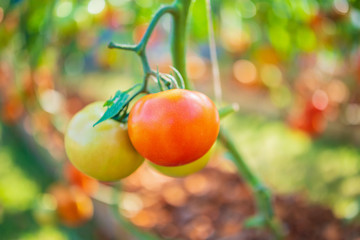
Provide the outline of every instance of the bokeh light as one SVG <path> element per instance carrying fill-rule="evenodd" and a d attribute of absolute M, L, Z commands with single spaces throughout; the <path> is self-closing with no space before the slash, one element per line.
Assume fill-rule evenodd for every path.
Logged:
<path fill-rule="evenodd" d="M 56 15 L 59 17 L 63 18 L 67 17 L 71 13 L 73 6 L 72 2 L 70 1 L 61 1 L 58 5 L 56 11 Z"/>
<path fill-rule="evenodd" d="M 88 12 L 91 14 L 98 14 L 104 10 L 106 4 L 104 0 L 90 0 L 88 4 Z"/>
<path fill-rule="evenodd" d="M 275 88 L 280 86 L 282 82 L 282 74 L 280 70 L 276 65 L 267 64 L 263 66 L 262 65 L 260 73 L 261 77 L 261 78 L 263 82 L 266 86 Z"/>
<path fill-rule="evenodd" d="M 329 100 L 327 95 L 326 92 L 325 92 L 321 90 L 316 90 L 313 95 L 312 98 L 312 103 L 316 109 L 321 110 L 325 110 L 328 105 Z"/>
<path fill-rule="evenodd" d="M 339 13 L 342 14 L 346 14 L 349 10 L 349 4 L 347 0 L 334 0 L 334 6 L 333 4 L 335 10 Z"/>
<path fill-rule="evenodd" d="M 233 65 L 233 73 L 235 77 L 235 79 L 241 83 L 246 84 L 250 84 L 255 82 L 257 77 L 257 70 L 255 66 L 251 61 L 245 60 L 237 60 Z"/>

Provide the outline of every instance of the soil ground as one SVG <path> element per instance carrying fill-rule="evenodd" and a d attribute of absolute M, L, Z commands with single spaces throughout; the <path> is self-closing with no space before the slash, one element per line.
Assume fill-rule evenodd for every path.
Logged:
<path fill-rule="evenodd" d="M 215 240 L 267 240 L 273 239 L 266 230 L 248 229 L 243 228 L 244 220 L 256 213 L 253 196 L 250 190 L 238 175 L 225 173 L 216 169 L 209 168 L 183 179 L 175 179 L 165 183 L 160 189 L 156 191 L 141 187 L 138 192 L 144 201 L 144 208 L 130 220 L 143 229 L 150 230 L 167 239 L 185 239 L 198 240 L 202 239 Z M 346 224 L 335 216 L 329 208 L 321 205 L 310 203 L 300 196 L 293 195 L 283 196 L 274 196 L 275 215 L 282 221 L 288 240 L 360 240 L 360 225 Z"/>

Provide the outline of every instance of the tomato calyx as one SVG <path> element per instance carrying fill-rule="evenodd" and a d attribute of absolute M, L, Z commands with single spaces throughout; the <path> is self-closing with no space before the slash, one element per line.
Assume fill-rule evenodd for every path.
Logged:
<path fill-rule="evenodd" d="M 174 76 L 170 74 L 161 73 L 157 70 L 156 72 L 152 71 L 145 76 L 144 84 L 136 84 L 127 90 L 123 91 L 117 90 L 113 97 L 111 97 L 104 103 L 103 107 L 107 107 L 107 109 L 99 120 L 92 125 L 95 126 L 108 119 L 113 119 L 123 123 L 127 123 L 128 118 L 129 114 L 128 110 L 130 102 L 137 96 L 143 93 L 154 93 L 167 90 L 180 88 L 184 90 L 184 81 L 181 75 L 177 69 L 171 66 L 174 75 L 176 75 L 179 80 L 180 86 Z M 148 79 L 152 77 L 156 77 L 157 88 L 155 92 L 148 90 Z M 135 91 L 134 91 L 137 87 L 141 86 L 141 88 Z"/>
<path fill-rule="evenodd" d="M 142 91 L 139 90 L 132 94 L 129 94 L 132 90 L 139 86 L 139 84 L 135 85 L 129 89 L 123 92 L 119 90 L 115 93 L 114 97 L 112 97 L 104 103 L 103 107 L 108 107 L 104 114 L 102 116 L 93 126 L 95 126 L 100 123 L 106 120 L 111 118 L 118 121 L 123 122 L 123 120 L 127 120 L 128 113 L 127 112 L 128 106 L 131 100 L 136 96 L 142 92 Z"/>

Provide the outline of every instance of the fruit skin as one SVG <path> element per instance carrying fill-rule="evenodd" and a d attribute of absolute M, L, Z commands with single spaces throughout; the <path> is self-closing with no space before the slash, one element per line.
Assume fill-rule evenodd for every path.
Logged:
<path fill-rule="evenodd" d="M 65 136 L 65 148 L 69 159 L 77 169 L 89 176 L 102 181 L 114 181 L 119 180 L 128 176 L 136 170 L 144 161 L 143 157 L 136 152 L 129 139 L 127 131 L 119 122 L 111 119 L 105 121 L 93 127 L 93 124 L 102 116 L 105 111 L 103 106 L 103 102 L 95 102 L 87 106 L 80 111 L 73 117 L 68 126 Z"/>
<path fill-rule="evenodd" d="M 174 177 L 184 177 L 190 175 L 203 169 L 207 164 L 211 158 L 215 148 L 215 143 L 212 148 L 204 155 L 198 159 L 190 163 L 184 165 L 171 167 L 165 166 L 160 166 L 155 164 L 149 161 L 149 165 L 159 172 L 167 176 Z"/>
<path fill-rule="evenodd" d="M 177 166 L 186 164 L 196 160 L 203 156 L 209 150 L 216 140 L 219 130 L 220 124 L 219 115 L 215 105 L 207 96 L 199 92 L 181 89 L 174 89 L 147 95 L 137 101 L 131 110 L 128 120 L 128 130 L 131 141 L 136 150 L 143 156 L 150 161 L 161 166 Z"/>

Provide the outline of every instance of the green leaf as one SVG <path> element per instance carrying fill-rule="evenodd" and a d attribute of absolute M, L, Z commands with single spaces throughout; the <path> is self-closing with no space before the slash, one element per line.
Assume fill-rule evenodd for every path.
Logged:
<path fill-rule="evenodd" d="M 117 91 L 114 97 L 110 99 L 105 102 L 104 106 L 108 107 L 108 108 L 103 115 L 93 126 L 95 126 L 100 123 L 117 115 L 125 106 L 129 97 L 128 91 L 123 92 L 119 91 Z"/>
<path fill-rule="evenodd" d="M 106 101 L 103 106 L 108 108 L 103 115 L 93 126 L 93 127 L 102 122 L 108 119 L 113 118 L 123 110 L 128 104 L 134 96 L 138 95 L 141 91 L 138 91 L 131 96 L 128 93 L 134 89 L 139 86 L 141 86 L 141 84 L 136 84 L 127 90 L 123 92 L 118 90 L 115 94 L 115 96 Z M 123 118 L 121 117 L 117 119 L 123 120 Z M 127 107 L 124 111 L 126 112 Z"/>

